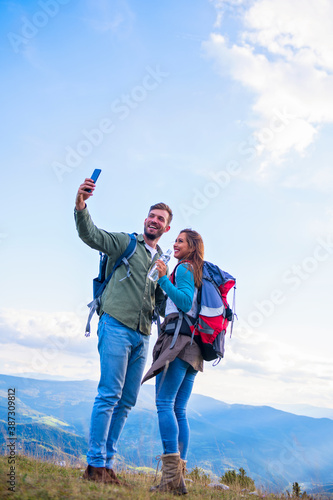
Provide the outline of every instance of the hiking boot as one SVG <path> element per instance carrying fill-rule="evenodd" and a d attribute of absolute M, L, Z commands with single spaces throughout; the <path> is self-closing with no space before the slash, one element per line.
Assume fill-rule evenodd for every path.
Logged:
<path fill-rule="evenodd" d="M 187 471 L 186 467 L 187 461 L 182 459 L 181 457 L 180 459 L 181 469 L 183 477 L 185 478 L 185 475 Z"/>
<path fill-rule="evenodd" d="M 88 465 L 83 475 L 83 479 L 93 481 L 104 483 L 113 484 L 115 484 L 115 482 L 106 471 L 105 467 L 95 467 Z"/>
<path fill-rule="evenodd" d="M 179 453 L 174 453 L 172 454 L 165 454 L 161 456 L 162 462 L 162 474 L 161 481 L 159 485 L 150 489 L 150 491 L 168 492 L 172 492 L 180 495 L 188 493 L 185 484 L 182 473 L 182 466 Z"/>
<path fill-rule="evenodd" d="M 111 469 L 105 468 L 106 472 L 112 480 L 113 483 L 116 484 L 120 485 L 123 484 L 117 477 L 113 469 Z"/>
<path fill-rule="evenodd" d="M 185 476 L 185 475 L 187 471 L 186 467 L 187 461 L 182 459 L 181 457 L 180 459 L 182 471 L 183 476 Z"/>

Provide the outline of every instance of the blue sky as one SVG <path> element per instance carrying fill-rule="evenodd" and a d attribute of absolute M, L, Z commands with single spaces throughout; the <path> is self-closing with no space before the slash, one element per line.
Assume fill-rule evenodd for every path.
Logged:
<path fill-rule="evenodd" d="M 161 239 L 161 247 L 168 248 L 182 228 L 191 226 L 203 235 L 207 260 L 215 262 L 237 278 L 237 308 L 239 319 L 232 339 L 227 339 L 225 360 L 217 367 L 206 366 L 205 373 L 197 376 L 195 391 L 229 402 L 276 405 L 293 403 L 333 407 L 331 312 L 333 256 L 332 156 L 331 139 L 333 117 L 332 52 L 332 6 L 327 2 L 302 2 L 301 12 L 297 0 L 204 0 L 175 2 L 103 1 L 31 0 L 2 2 L 0 7 L 1 59 L 1 158 L 4 181 L 1 199 L 0 237 L 2 294 L 0 316 L 1 367 L 3 373 L 96 380 L 99 372 L 95 334 L 88 341 L 83 334 L 91 293 L 91 280 L 97 274 L 98 256 L 77 238 L 73 217 L 74 198 L 79 184 L 97 167 L 103 170 L 89 208 L 96 225 L 111 231 L 141 231 L 150 204 L 164 200 L 175 212 L 171 231 Z"/>

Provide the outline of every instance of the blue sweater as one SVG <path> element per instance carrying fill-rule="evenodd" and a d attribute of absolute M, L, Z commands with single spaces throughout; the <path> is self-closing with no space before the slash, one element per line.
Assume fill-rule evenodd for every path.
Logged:
<path fill-rule="evenodd" d="M 194 294 L 195 288 L 194 277 L 192 269 L 186 264 L 181 264 L 177 267 L 175 275 L 176 281 L 176 286 L 172 284 L 166 275 L 162 276 L 158 281 L 158 283 L 175 305 L 181 310 L 186 313 L 191 310 Z"/>

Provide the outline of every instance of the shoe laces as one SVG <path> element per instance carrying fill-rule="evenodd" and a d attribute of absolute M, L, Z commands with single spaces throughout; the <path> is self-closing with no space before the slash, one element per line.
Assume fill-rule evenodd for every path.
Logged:
<path fill-rule="evenodd" d="M 162 456 L 161 455 L 157 455 L 155 458 L 156 461 L 157 459 L 157 464 L 155 473 L 154 484 L 157 480 L 157 476 L 159 469 L 160 464 L 162 460 Z"/>

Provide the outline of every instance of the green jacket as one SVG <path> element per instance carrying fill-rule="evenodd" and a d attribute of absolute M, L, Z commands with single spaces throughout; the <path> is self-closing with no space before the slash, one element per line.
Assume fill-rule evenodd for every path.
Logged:
<path fill-rule="evenodd" d="M 151 331 L 152 316 L 155 304 L 159 306 L 164 302 L 164 295 L 161 287 L 146 277 L 152 265 L 162 254 L 161 248 L 157 246 L 157 253 L 152 261 L 150 252 L 146 247 L 142 233 L 137 238 L 137 249 L 129 261 L 131 276 L 121 281 L 126 275 L 126 269 L 124 265 L 119 266 L 113 275 L 102 296 L 100 315 L 105 312 L 125 325 L 146 335 L 150 335 Z M 109 274 L 116 260 L 125 250 L 129 242 L 129 237 L 127 233 L 110 233 L 96 227 L 91 218 L 87 208 L 81 211 L 75 211 L 75 220 L 79 237 L 92 248 L 107 254 L 109 258 L 106 273 Z"/>

